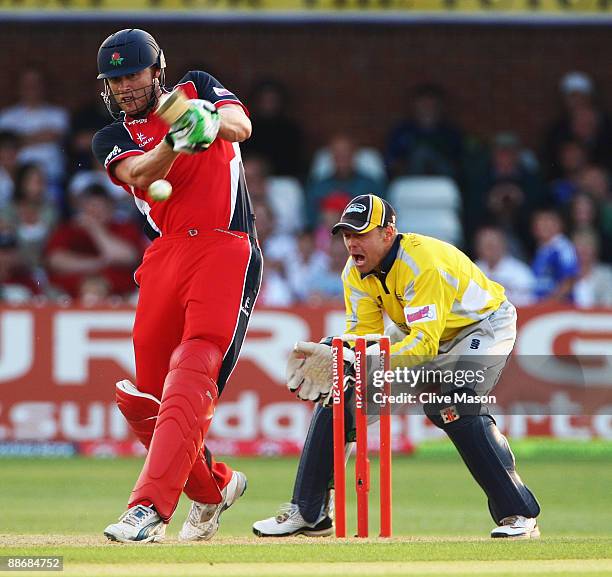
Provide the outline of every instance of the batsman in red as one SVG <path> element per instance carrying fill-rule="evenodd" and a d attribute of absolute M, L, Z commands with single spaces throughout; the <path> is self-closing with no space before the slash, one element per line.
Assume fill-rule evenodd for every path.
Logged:
<path fill-rule="evenodd" d="M 241 496 L 246 488 L 246 476 L 213 458 L 204 443 L 219 397 L 237 361 L 261 281 L 262 263 L 238 145 L 252 134 L 248 112 L 236 96 L 205 71 L 189 71 L 175 87 L 189 99 L 186 112 L 169 127 L 155 112 L 165 93 L 165 56 L 154 38 L 144 30 L 125 29 L 109 36 L 98 49 L 98 78 L 104 82 L 103 99 L 115 121 L 96 134 L 92 146 L 97 159 L 104 164 L 111 180 L 133 195 L 138 208 L 146 217 L 146 228 L 153 241 L 134 277 L 140 289 L 133 334 L 136 368 L 136 385 L 124 380 L 116 385 L 117 404 L 135 434 L 148 450 L 146 461 L 129 499 L 127 512 L 103 531 L 110 541 L 145 542 L 161 541 L 183 490 L 194 503 L 179 535 L 182 540 L 208 540 L 217 532 L 220 514 Z M 172 194 L 165 202 L 154 202 L 147 191 L 151 183 L 163 178 L 172 185 Z"/>

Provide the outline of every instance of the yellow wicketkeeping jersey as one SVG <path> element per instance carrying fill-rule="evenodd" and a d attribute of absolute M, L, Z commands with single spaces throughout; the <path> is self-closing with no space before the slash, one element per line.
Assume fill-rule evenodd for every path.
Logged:
<path fill-rule="evenodd" d="M 506 299 L 503 287 L 487 278 L 465 254 L 450 244 L 428 236 L 411 233 L 398 235 L 390 251 L 381 264 L 381 272 L 361 275 L 350 257 L 342 273 L 346 310 L 346 332 L 361 335 L 384 332 L 384 312 L 406 335 L 404 340 L 392 346 L 392 355 L 405 354 L 423 356 L 432 356 L 437 354 L 440 342 L 452 339 L 464 327 L 480 321 L 496 310 Z"/>

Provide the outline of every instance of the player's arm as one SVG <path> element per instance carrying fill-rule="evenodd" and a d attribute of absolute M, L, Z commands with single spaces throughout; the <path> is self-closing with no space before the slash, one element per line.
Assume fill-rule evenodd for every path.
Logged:
<path fill-rule="evenodd" d="M 392 345 L 391 350 L 394 360 L 394 364 L 402 364 L 401 356 L 422 357 L 432 357 L 438 353 L 439 341 L 445 326 L 447 317 L 457 290 L 450 285 L 438 269 L 431 268 L 420 273 L 405 289 L 404 294 L 411 294 L 412 297 L 403 310 L 407 325 L 410 327 L 410 333 L 401 341 Z"/>
<path fill-rule="evenodd" d="M 174 151 L 171 146 L 163 141 L 150 151 L 144 152 L 130 137 L 125 129 L 120 124 L 116 123 L 105 127 L 95 135 L 92 142 L 92 147 L 95 157 L 106 169 L 111 179 L 115 184 L 120 185 L 130 192 L 130 186 L 146 190 L 152 182 L 166 177 L 179 153 Z"/>
<path fill-rule="evenodd" d="M 101 256 L 86 256 L 76 253 L 64 248 L 58 248 L 49 253 L 47 260 L 49 268 L 54 272 L 66 274 L 93 274 L 98 272 L 107 265 L 107 261 Z"/>
<path fill-rule="evenodd" d="M 230 142 L 242 142 L 250 137 L 252 129 L 247 110 L 235 94 L 223 86 L 216 78 L 202 71 L 190 71 L 182 78 L 181 83 L 192 82 L 196 88 L 197 98 L 211 103 L 219 114 L 220 124 L 217 137 Z"/>
<path fill-rule="evenodd" d="M 183 116 L 170 127 L 169 133 L 172 137 L 161 142 L 152 150 L 140 155 L 132 156 L 114 162 L 110 167 L 110 171 L 115 178 L 126 184 L 145 190 L 156 180 L 165 178 L 176 158 L 182 152 L 191 153 L 199 150 L 201 144 L 208 146 L 216 136 L 232 142 L 241 142 L 250 136 L 251 130 L 251 123 L 241 107 L 237 105 L 226 105 L 219 110 L 219 128 L 212 135 L 207 135 L 208 127 L 213 121 L 210 110 L 205 107 L 197 106 L 191 106 L 189 113 Z"/>
<path fill-rule="evenodd" d="M 118 160 L 111 165 L 109 170 L 115 178 L 128 185 L 145 190 L 155 181 L 166 177 L 179 154 L 172 149 L 170 145 L 163 140 L 152 150 L 136 156 L 130 156 L 124 159 Z"/>
<path fill-rule="evenodd" d="M 374 298 L 361 288 L 350 281 L 350 274 L 348 279 L 343 279 L 344 294 L 346 317 L 346 333 L 361 335 L 372 334 L 382 334 L 384 331 L 384 321 L 382 309 Z"/>
<path fill-rule="evenodd" d="M 220 117 L 220 124 L 218 137 L 230 142 L 243 142 L 251 136 L 252 129 L 252 125 L 250 120 L 240 105 L 231 104 L 227 104 L 218 109 Z"/>

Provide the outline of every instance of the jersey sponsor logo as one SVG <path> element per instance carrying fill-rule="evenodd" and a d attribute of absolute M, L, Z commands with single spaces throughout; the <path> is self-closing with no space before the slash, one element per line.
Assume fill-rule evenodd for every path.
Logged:
<path fill-rule="evenodd" d="M 107 156 L 105 160 L 105 167 L 109 164 L 111 160 L 122 152 L 122 149 L 117 145 L 115 145 L 111 151 Z"/>
<path fill-rule="evenodd" d="M 353 213 L 354 212 L 358 213 L 362 213 L 366 211 L 367 207 L 364 205 L 360 203 L 353 203 L 347 207 L 344 213 L 345 214 Z"/>
<path fill-rule="evenodd" d="M 213 86 L 213 91 L 214 91 L 216 95 L 221 97 L 224 96 L 235 96 L 230 91 L 224 88 L 214 87 Z"/>
<path fill-rule="evenodd" d="M 480 339 L 475 339 L 475 338 L 471 340 L 470 349 L 475 350 L 477 350 L 479 347 L 481 342 Z"/>
<path fill-rule="evenodd" d="M 143 147 L 145 146 L 154 140 L 154 138 L 152 137 L 148 137 L 144 134 L 142 132 L 138 132 L 137 134 L 138 144 L 139 147 Z"/>
<path fill-rule="evenodd" d="M 131 125 L 147 123 L 149 119 L 145 118 L 140 118 L 142 119 L 135 119 L 128 122 L 127 121 L 127 125 Z"/>
<path fill-rule="evenodd" d="M 437 319 L 436 305 L 434 304 L 418 307 L 406 307 L 405 310 L 406 319 L 409 324 L 413 324 L 432 321 Z"/>

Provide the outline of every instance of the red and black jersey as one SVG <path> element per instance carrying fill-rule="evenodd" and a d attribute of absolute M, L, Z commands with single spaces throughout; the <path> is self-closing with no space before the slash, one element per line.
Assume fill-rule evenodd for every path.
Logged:
<path fill-rule="evenodd" d="M 151 111 L 145 118 L 135 119 L 128 117 L 113 123 L 96 133 L 92 145 L 95 156 L 106 168 L 112 181 L 122 186 L 134 196 L 137 207 L 146 216 L 148 224 L 147 233 L 152 237 L 194 229 L 209 230 L 218 228 L 246 232 L 254 236 L 254 221 L 244 177 L 239 145 L 219 138 L 205 151 L 193 155 L 183 154 L 178 156 L 166 178 L 172 184 L 173 193 L 166 202 L 152 202 L 145 190 L 130 186 L 115 178 L 111 167 L 114 163 L 131 156 L 142 154 L 154 148 L 166 135 L 169 127 Z M 218 108 L 228 104 L 239 104 L 248 113 L 246 108 L 235 95 L 221 85 L 214 77 L 203 71 L 189 71 L 175 87 L 184 91 L 189 99 L 197 98 L 210 101 Z"/>

